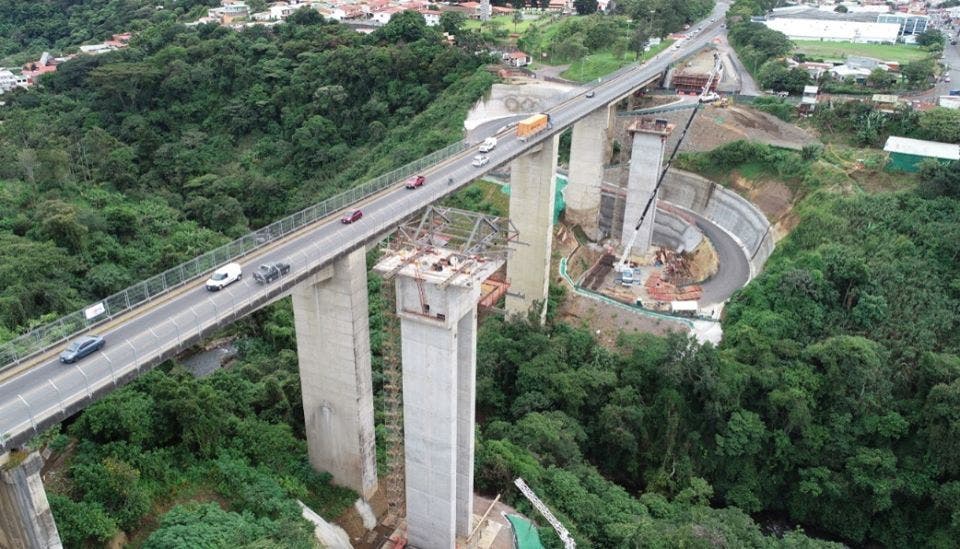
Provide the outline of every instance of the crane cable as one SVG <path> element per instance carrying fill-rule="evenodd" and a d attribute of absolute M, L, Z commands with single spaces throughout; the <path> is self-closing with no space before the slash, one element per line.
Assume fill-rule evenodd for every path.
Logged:
<path fill-rule="evenodd" d="M 704 102 L 704 99 L 714 79 L 717 75 L 719 71 L 720 61 L 718 53 L 714 53 L 715 61 L 715 65 L 711 74 L 698 97 L 698 101 L 692 113 L 687 121 L 675 146 L 665 166 L 659 176 L 653 191 L 642 212 L 639 220 L 635 227 L 635 231 L 639 231 L 651 206 L 654 202 L 667 173 L 677 153 L 694 118 Z M 625 256 L 629 252 L 625 251 Z"/>

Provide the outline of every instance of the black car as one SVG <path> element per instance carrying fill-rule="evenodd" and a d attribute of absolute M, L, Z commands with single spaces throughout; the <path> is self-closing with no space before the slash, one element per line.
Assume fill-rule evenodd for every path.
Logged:
<path fill-rule="evenodd" d="M 83 336 L 71 342 L 65 350 L 59 356 L 60 361 L 64 363 L 72 363 L 104 347 L 105 341 L 102 336 L 94 335 Z"/>
<path fill-rule="evenodd" d="M 253 275 L 254 279 L 259 283 L 267 283 L 287 274 L 290 270 L 290 265 L 282 262 L 272 262 L 260 265 Z"/>

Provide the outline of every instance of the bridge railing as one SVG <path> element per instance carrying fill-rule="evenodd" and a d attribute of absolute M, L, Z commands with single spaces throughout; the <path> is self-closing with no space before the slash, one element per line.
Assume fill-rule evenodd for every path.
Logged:
<path fill-rule="evenodd" d="M 465 141 L 459 141 L 355 187 L 340 193 L 170 269 L 125 289 L 85 308 L 38 327 L 0 346 L 0 371 L 13 367 L 26 359 L 47 351 L 66 340 L 131 309 L 135 308 L 208 273 L 223 264 L 246 255 L 303 227 L 342 209 L 462 151 L 468 147 Z"/>

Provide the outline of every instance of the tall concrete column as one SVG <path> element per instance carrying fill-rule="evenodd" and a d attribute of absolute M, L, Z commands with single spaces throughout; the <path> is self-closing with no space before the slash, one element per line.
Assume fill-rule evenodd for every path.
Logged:
<path fill-rule="evenodd" d="M 44 461 L 37 452 L 31 452 L 20 464 L 0 466 L 0 547 L 12 549 L 59 549 L 63 546 L 45 493 L 40 473 Z"/>
<path fill-rule="evenodd" d="M 506 296 L 506 313 L 526 315 L 536 301 L 540 301 L 540 307 L 537 313 L 541 323 L 545 321 L 552 246 L 552 230 L 556 191 L 555 174 L 558 152 L 558 136 L 546 140 L 537 148 L 511 162 L 510 218 L 518 232 L 521 243 L 512 253 L 507 265 L 507 274 L 511 287 L 511 293 Z"/>
<path fill-rule="evenodd" d="M 382 260 L 376 269 L 396 274 L 396 304 L 401 326 L 407 526 L 408 545 L 424 549 L 452 549 L 470 532 L 473 508 L 474 421 L 476 358 L 477 306 L 481 292 L 481 283 L 503 264 L 503 260 L 463 260 L 450 250 L 434 249 L 411 257 L 392 256 Z"/>
<path fill-rule="evenodd" d="M 292 293 L 305 423 L 310 463 L 315 469 L 330 472 L 336 484 L 355 490 L 365 500 L 369 500 L 378 489 L 374 427 L 374 414 L 368 316 L 367 275 L 364 249 L 360 249 L 339 260 L 329 269 L 298 285 Z"/>
<path fill-rule="evenodd" d="M 479 299 L 479 283 L 475 301 L 471 301 L 474 305 L 457 323 L 457 370 L 458 374 L 457 385 L 457 431 L 456 530 L 458 536 L 464 537 L 470 533 L 473 508 L 475 420 L 477 322 L 477 309 L 475 305 Z"/>
<path fill-rule="evenodd" d="M 633 235 L 637 224 L 654 191 L 661 171 L 666 141 L 674 126 L 663 120 L 656 120 L 641 118 L 629 126 L 628 130 L 632 137 L 632 151 L 627 185 L 621 245 L 626 246 Z M 630 253 L 641 255 L 646 253 L 651 243 L 656 205 L 655 199 L 650 206 Z"/>
<path fill-rule="evenodd" d="M 608 106 L 592 113 L 574 125 L 572 135 L 568 184 L 564 191 L 565 207 L 565 217 L 568 222 L 579 225 L 591 239 L 598 240 L 600 236 L 598 221 L 601 198 L 601 187 L 605 164 L 609 158 L 611 150 L 608 128 L 610 128 L 613 109 Z"/>

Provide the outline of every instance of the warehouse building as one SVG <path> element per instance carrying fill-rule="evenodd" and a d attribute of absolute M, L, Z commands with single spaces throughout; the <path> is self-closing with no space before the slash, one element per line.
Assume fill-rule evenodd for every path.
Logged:
<path fill-rule="evenodd" d="M 943 163 L 960 160 L 960 145 L 907 138 L 890 135 L 883 150 L 889 153 L 889 161 L 886 168 L 891 171 L 916 172 L 923 161 L 931 159 Z"/>
<path fill-rule="evenodd" d="M 912 37 L 925 31 L 929 23 L 926 15 L 898 13 L 878 13 L 874 12 L 840 13 L 804 6 L 794 6 L 775 9 L 767 16 L 753 18 L 753 20 L 785 34 L 791 39 L 803 40 L 844 41 L 863 43 L 893 43 L 902 38 L 909 42 Z"/>

